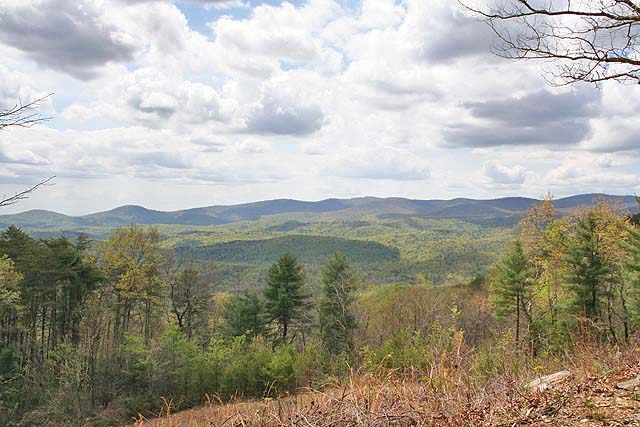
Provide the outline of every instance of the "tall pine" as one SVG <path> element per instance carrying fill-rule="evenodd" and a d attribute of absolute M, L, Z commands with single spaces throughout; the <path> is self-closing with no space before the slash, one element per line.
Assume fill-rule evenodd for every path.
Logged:
<path fill-rule="evenodd" d="M 570 268 L 567 281 L 575 297 L 575 304 L 578 314 L 595 323 L 601 320 L 601 311 L 600 302 L 606 292 L 606 283 L 610 274 L 610 270 L 598 230 L 598 220 L 595 213 L 589 212 L 585 217 L 578 220 L 574 237 L 569 243 L 565 260 Z"/>
<path fill-rule="evenodd" d="M 355 328 L 355 317 L 353 313 L 353 306 L 354 275 L 345 256 L 335 253 L 330 258 L 322 270 L 322 297 L 320 305 L 320 317 L 323 345 L 330 354 L 337 354 L 353 350 L 353 332 Z"/>
<path fill-rule="evenodd" d="M 264 308 L 268 321 L 276 323 L 278 340 L 284 343 L 289 339 L 292 327 L 302 319 L 307 305 L 308 296 L 303 292 L 304 274 L 302 267 L 295 256 L 286 253 L 268 269 L 267 284 L 264 290 L 265 302 Z"/>
<path fill-rule="evenodd" d="M 629 284 L 629 292 L 631 296 L 630 307 L 631 313 L 637 322 L 640 320 L 640 227 L 640 212 L 632 217 L 629 225 L 625 226 L 628 236 L 628 241 L 621 241 L 620 244 L 626 253 L 626 258 L 623 264 L 625 271 L 625 282 Z M 640 208 L 640 198 L 636 197 L 639 206 Z M 626 302 L 623 298 L 623 304 Z"/>
<path fill-rule="evenodd" d="M 492 299 L 494 303 L 496 317 L 503 318 L 514 315 L 516 342 L 520 341 L 521 336 L 522 320 L 526 320 L 530 329 L 532 319 L 531 310 L 531 285 L 529 264 L 529 260 L 524 250 L 520 240 L 517 239 L 510 251 L 506 254 L 496 266 L 494 276 L 490 286 Z"/>
<path fill-rule="evenodd" d="M 240 336 L 244 335 L 250 338 L 253 338 L 264 333 L 265 326 L 264 323 L 263 302 L 257 293 L 249 291 L 236 295 L 224 305 L 224 318 L 230 335 L 235 336 Z"/>

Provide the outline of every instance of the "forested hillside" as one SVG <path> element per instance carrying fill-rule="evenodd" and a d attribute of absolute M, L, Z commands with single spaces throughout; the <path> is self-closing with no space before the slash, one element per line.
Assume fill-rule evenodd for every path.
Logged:
<path fill-rule="evenodd" d="M 331 199 L 319 202 L 303 202 L 292 200 L 278 200 L 231 206 L 217 206 L 173 212 L 152 211 L 136 206 L 128 206 L 82 217 L 71 217 L 44 211 L 31 211 L 20 214 L 0 216 L 0 226 L 19 226 L 30 235 L 37 238 L 66 236 L 72 239 L 84 234 L 94 240 L 106 240 L 117 226 L 156 224 L 160 234 L 160 245 L 167 249 L 175 248 L 182 254 L 188 253 L 210 276 L 218 289 L 237 290 L 255 288 L 267 265 L 285 251 L 296 253 L 315 276 L 323 259 L 335 252 L 350 254 L 351 262 L 357 265 L 364 279 L 377 283 L 416 283 L 416 276 L 437 284 L 452 280 L 465 281 L 478 274 L 485 274 L 498 253 L 513 234 L 513 227 L 536 200 L 526 198 L 509 198 L 490 200 L 457 199 L 451 200 L 413 200 L 397 198 L 381 199 L 367 197 L 354 199 Z M 580 206 L 592 205 L 595 198 L 600 197 L 620 204 L 620 208 L 631 213 L 636 209 L 634 197 L 580 195 L 557 200 L 558 214 L 565 215 Z"/>
<path fill-rule="evenodd" d="M 622 204 L 602 199 L 561 216 L 550 198 L 528 208 L 515 229 L 489 228 L 457 221 L 414 218 L 285 223 L 284 232 L 269 221 L 190 230 L 174 225 L 162 228 L 131 225 L 117 228 L 104 240 L 91 240 L 85 236 L 36 239 L 13 225 L 0 234 L 0 377 L 4 386 L 0 394 L 0 420 L 6 425 L 72 425 L 118 426 L 132 418 L 151 418 L 163 407 L 178 410 L 201 404 L 206 395 L 218 401 L 282 396 L 303 387 L 320 388 L 340 384 L 353 375 L 402 375 L 431 370 L 432 380 L 451 387 L 455 378 L 471 390 L 474 382 L 526 374 L 529 369 L 552 369 L 574 345 L 629 345 L 636 337 L 640 240 L 636 216 L 628 216 Z"/>
<path fill-rule="evenodd" d="M 522 214 L 540 200 L 514 197 L 489 200 L 478 200 L 461 198 L 449 200 L 417 200 L 398 198 L 385 198 L 365 197 L 350 199 L 331 199 L 315 202 L 309 202 L 283 199 L 228 206 L 213 206 L 170 212 L 150 210 L 140 206 L 124 206 L 108 211 L 76 217 L 40 210 L 10 215 L 0 215 L 0 226 L 16 225 L 24 228 L 57 231 L 87 231 L 86 227 L 118 227 L 134 223 L 145 225 L 171 224 L 196 226 L 217 225 L 247 221 L 270 220 L 281 223 L 286 220 L 312 222 L 320 221 L 404 218 L 455 219 L 481 225 L 494 226 L 514 225 Z M 635 209 L 635 199 L 631 196 L 585 194 L 559 199 L 555 202 L 560 212 L 591 204 L 594 198 L 601 196 L 608 200 L 619 200 L 626 209 Z"/>

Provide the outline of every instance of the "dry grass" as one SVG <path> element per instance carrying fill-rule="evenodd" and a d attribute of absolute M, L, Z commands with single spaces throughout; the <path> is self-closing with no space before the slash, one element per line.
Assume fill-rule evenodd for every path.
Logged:
<path fill-rule="evenodd" d="M 608 348 L 581 348 L 574 354 L 565 356 L 561 364 L 572 372 L 572 376 L 555 388 L 542 393 L 526 391 L 523 385 L 536 377 L 535 368 L 520 376 L 503 373 L 491 379 L 478 380 L 469 375 L 470 369 L 454 368 L 441 364 L 427 371 L 400 375 L 396 372 L 353 375 L 345 386 L 324 391 L 303 390 L 297 395 L 274 400 L 228 404 L 211 403 L 202 408 L 175 414 L 166 414 L 171 405 L 167 403 L 163 416 L 150 420 L 138 420 L 136 427 L 193 427 L 280 426 L 284 427 L 411 426 L 488 426 L 555 425 L 562 426 L 639 425 L 634 413 L 639 409 L 636 393 L 624 392 L 615 388 L 616 382 L 640 374 L 640 352 L 634 349 L 624 351 Z M 550 366 L 560 366 L 559 361 L 551 361 Z M 547 368 L 539 374 L 549 373 Z"/>
<path fill-rule="evenodd" d="M 321 392 L 307 390 L 294 396 L 273 400 L 228 404 L 217 404 L 207 405 L 203 408 L 171 415 L 166 414 L 154 420 L 141 421 L 137 424 L 142 427 L 281 426 L 409 426 L 478 425 L 482 423 L 491 423 L 510 415 L 511 408 L 516 409 L 515 401 L 525 398 L 518 393 L 514 394 L 510 391 L 517 389 L 515 381 L 501 378 L 480 388 L 456 374 L 444 382 L 441 375 L 433 372 L 422 375 L 417 374 L 398 376 L 391 372 L 386 375 L 354 375 L 346 386 Z"/>

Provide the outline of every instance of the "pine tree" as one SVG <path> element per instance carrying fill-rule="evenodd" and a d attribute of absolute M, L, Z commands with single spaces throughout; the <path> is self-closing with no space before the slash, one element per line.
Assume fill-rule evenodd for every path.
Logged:
<path fill-rule="evenodd" d="M 353 333 L 356 323 L 352 309 L 353 301 L 354 277 L 346 257 L 334 252 L 322 270 L 322 297 L 320 305 L 320 317 L 323 345 L 330 354 L 337 354 L 353 350 Z"/>
<path fill-rule="evenodd" d="M 264 323 L 264 304 L 257 293 L 246 291 L 248 292 L 236 295 L 224 305 L 224 318 L 230 335 L 235 336 L 240 336 L 244 335 L 248 337 L 253 338 L 264 333 L 265 324 Z"/>
<path fill-rule="evenodd" d="M 521 332 L 521 322 L 522 318 L 526 319 L 530 328 L 532 319 L 531 312 L 531 301 L 532 303 L 530 272 L 528 264 L 529 260 L 523 248 L 520 240 L 518 238 L 512 248 L 503 258 L 495 268 L 495 274 L 490 286 L 492 299 L 494 303 L 496 317 L 503 318 L 514 315 L 515 319 L 515 326 L 516 342 L 520 342 Z"/>
<path fill-rule="evenodd" d="M 304 284 L 304 272 L 296 257 L 286 252 L 280 259 L 271 266 L 268 272 L 267 285 L 264 291 L 265 299 L 265 311 L 268 322 L 276 322 L 278 329 L 278 336 L 282 342 L 286 342 L 293 324 L 301 319 L 303 314 L 303 310 L 307 307 L 307 302 L 308 296 L 304 294 L 302 288 Z"/>
<path fill-rule="evenodd" d="M 636 321 L 640 320 L 640 230 L 635 222 L 631 221 L 633 225 L 628 225 L 625 228 L 628 233 L 628 241 L 621 241 L 620 244 L 626 253 L 626 258 L 623 264 L 625 271 L 625 282 L 629 284 L 629 292 L 631 295 L 630 308 L 632 315 Z M 639 219 L 640 214 L 636 214 Z M 623 298 L 623 304 L 626 302 Z"/>
<path fill-rule="evenodd" d="M 575 235 L 569 244 L 565 260 L 569 266 L 569 273 L 567 281 L 575 295 L 575 303 L 577 310 L 589 320 L 595 322 L 601 320 L 600 300 L 604 295 L 606 282 L 610 273 L 610 269 L 605 256 L 598 231 L 598 220 L 594 212 L 590 212 L 583 218 L 578 219 Z"/>

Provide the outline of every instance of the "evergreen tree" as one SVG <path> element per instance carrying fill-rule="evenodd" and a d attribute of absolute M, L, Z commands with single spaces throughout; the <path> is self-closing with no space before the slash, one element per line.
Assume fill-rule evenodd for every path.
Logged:
<path fill-rule="evenodd" d="M 606 282 L 610 273 L 610 269 L 605 256 L 598 231 L 598 220 L 594 212 L 589 212 L 585 217 L 578 219 L 574 238 L 569 242 L 566 259 L 569 266 L 569 273 L 567 280 L 575 296 L 575 303 L 578 311 L 588 319 L 594 322 L 601 320 L 600 300 L 604 296 Z"/>
<path fill-rule="evenodd" d="M 621 241 L 620 244 L 626 253 L 626 258 L 624 263 L 625 275 L 625 280 L 629 285 L 629 292 L 631 296 L 630 307 L 633 318 L 637 321 L 640 320 L 640 230 L 637 223 L 632 222 L 633 225 L 626 226 L 625 228 L 628 233 L 628 241 Z M 623 304 L 626 302 L 623 298 Z M 636 214 L 639 218 L 640 214 Z"/>
<path fill-rule="evenodd" d="M 639 211 L 634 214 L 631 216 L 629 218 L 630 223 L 635 226 L 639 226 L 640 225 L 640 209 L 639 210 Z M 640 196 L 636 196 L 635 198 L 639 208 L 640 208 Z"/>
<path fill-rule="evenodd" d="M 522 317 L 526 319 L 530 328 L 531 324 L 531 301 L 532 303 L 530 272 L 528 265 L 529 261 L 520 241 L 518 238 L 512 248 L 502 259 L 496 267 L 495 274 L 490 287 L 495 308 L 496 317 L 503 318 L 511 315 L 515 315 L 515 324 L 516 342 L 520 340 L 521 323 Z"/>
<path fill-rule="evenodd" d="M 346 257 L 334 252 L 322 270 L 322 297 L 320 305 L 320 317 L 323 345 L 330 354 L 337 354 L 353 350 L 353 334 L 356 324 L 354 315 L 352 311 L 354 283 L 354 276 Z"/>
<path fill-rule="evenodd" d="M 229 334 L 233 336 L 240 336 L 244 335 L 248 337 L 253 338 L 264 333 L 265 326 L 264 317 L 264 306 L 263 302 L 257 293 L 246 291 L 248 292 L 236 295 L 224 305 L 224 316 L 226 325 L 227 325 Z"/>
<path fill-rule="evenodd" d="M 268 322 L 276 322 L 278 329 L 278 336 L 282 342 L 286 342 L 293 324 L 302 318 L 303 312 L 307 305 L 308 296 L 304 294 L 302 288 L 304 284 L 304 272 L 296 257 L 286 252 L 280 259 L 271 266 L 268 272 L 267 285 L 264 291 L 265 299 L 265 311 Z"/>

